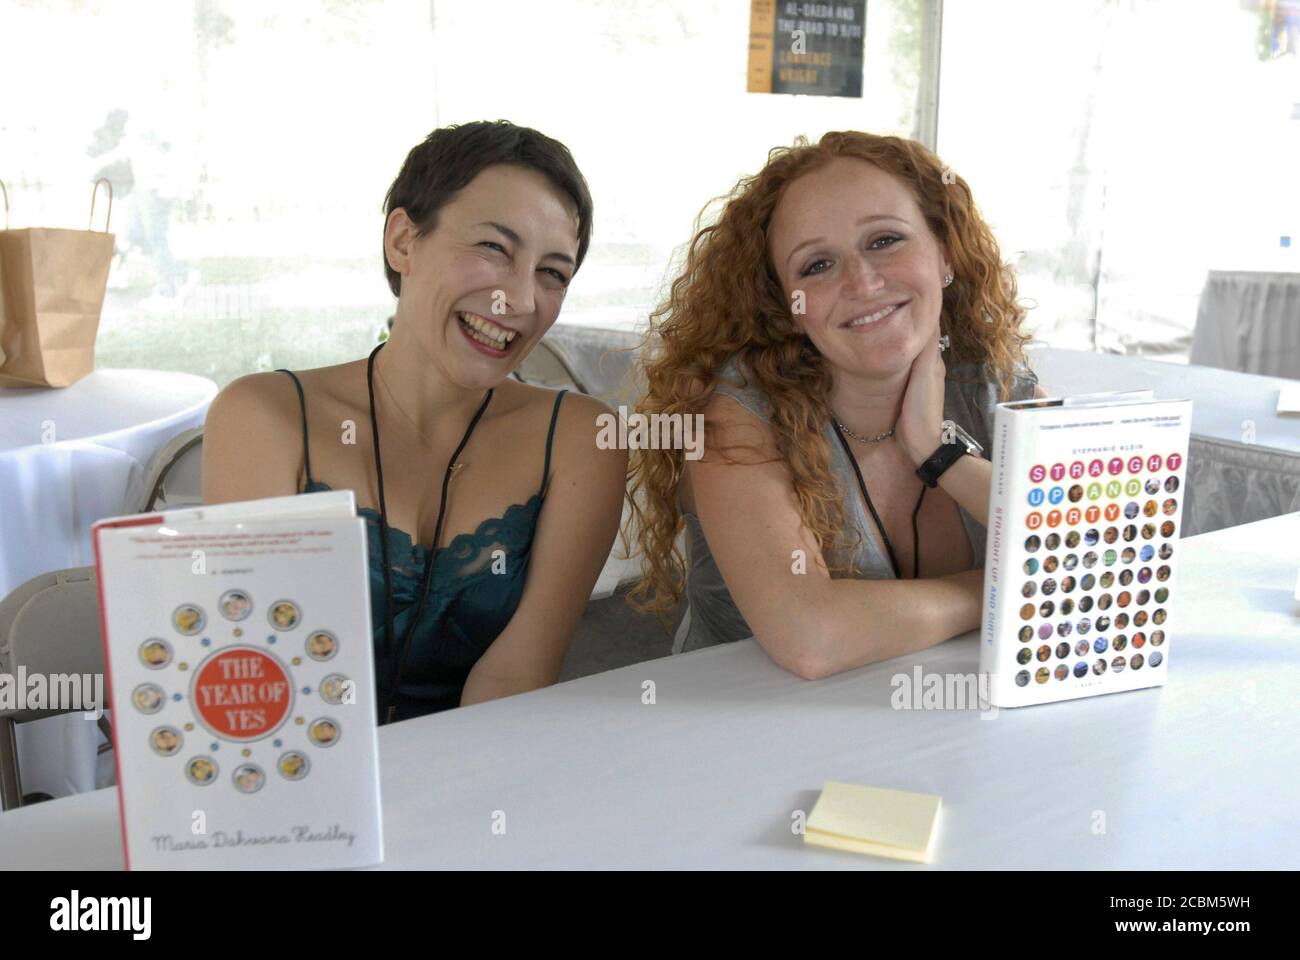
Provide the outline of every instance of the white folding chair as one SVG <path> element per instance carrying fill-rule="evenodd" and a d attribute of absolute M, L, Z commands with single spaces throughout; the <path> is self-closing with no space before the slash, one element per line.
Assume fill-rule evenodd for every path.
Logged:
<path fill-rule="evenodd" d="M 95 567 L 81 567 L 45 573 L 22 584 L 0 602 L 0 673 L 15 677 L 22 666 L 28 675 L 105 675 Z M 24 803 L 17 755 L 16 724 L 72 712 L 72 707 L 38 710 L 0 706 L 0 809 L 11 809 Z M 98 726 L 111 743 L 111 727 L 101 715 Z"/>
<path fill-rule="evenodd" d="M 537 343 L 515 371 L 516 378 L 526 383 L 552 388 L 569 387 L 584 393 L 589 392 L 561 354 L 543 339 Z"/>
<path fill-rule="evenodd" d="M 139 483 L 132 488 L 127 497 L 128 510 L 132 513 L 147 513 L 155 511 L 202 504 L 202 450 L 203 428 L 199 427 L 177 434 L 155 454 Z"/>

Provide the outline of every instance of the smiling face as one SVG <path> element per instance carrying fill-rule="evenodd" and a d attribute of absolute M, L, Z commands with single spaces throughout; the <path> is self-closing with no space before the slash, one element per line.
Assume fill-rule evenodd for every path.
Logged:
<path fill-rule="evenodd" d="M 536 170 L 502 164 L 485 169 L 438 211 L 435 229 L 417 238 L 414 226 L 400 207 L 389 215 L 384 243 L 390 265 L 403 276 L 393 342 L 421 351 L 451 382 L 468 389 L 482 389 L 500 383 L 556 321 L 574 270 L 578 246 L 578 218 L 573 203 Z"/>
<path fill-rule="evenodd" d="M 933 235 L 911 193 L 901 181 L 870 163 L 841 156 L 788 184 L 773 214 L 768 245 L 772 263 L 793 312 L 795 322 L 833 366 L 853 375 L 884 379 L 906 373 L 922 348 L 939 334 L 944 276 L 950 271 L 945 250 Z"/>

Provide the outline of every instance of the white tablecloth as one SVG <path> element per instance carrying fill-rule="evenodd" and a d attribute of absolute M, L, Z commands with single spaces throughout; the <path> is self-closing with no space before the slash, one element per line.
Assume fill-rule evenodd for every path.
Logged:
<path fill-rule="evenodd" d="M 97 370 L 77 383 L 62 389 L 0 389 L 0 597 L 42 572 L 94 563 L 89 531 L 94 521 L 130 511 L 126 493 L 137 483 L 154 454 L 175 434 L 201 425 L 217 388 L 211 380 L 189 374 L 146 370 Z M 19 758 L 24 793 L 43 792 L 56 796 L 95 788 L 98 733 L 93 721 L 73 714 L 19 726 Z"/>
<path fill-rule="evenodd" d="M 991 713 L 891 709 L 892 677 L 913 672 L 971 674 L 978 670 L 978 639 L 972 633 L 922 652 L 809 683 L 780 670 L 750 640 L 643 663 L 533 692 L 380 728 L 379 737 L 387 868 L 668 868 L 919 869 L 914 865 L 806 847 L 792 829 L 795 811 L 809 811 L 825 781 L 836 780 L 939 794 L 943 800 L 933 868 L 1299 869 L 1300 717 L 1294 698 L 1300 683 L 1300 606 L 1292 597 L 1300 560 L 1300 516 L 1292 515 L 1186 540 L 1176 587 L 1180 604 L 1166 687 Z M 0 852 L 13 868 L 114 869 L 122 865 L 116 790 L 104 790 L 0 814 Z M 492 832 L 504 813 L 505 833 Z"/>
<path fill-rule="evenodd" d="M 1300 272 L 1210 270 L 1201 296 L 1190 355 L 1192 364 L 1267 375 L 1300 379 Z"/>
<path fill-rule="evenodd" d="M 1193 402 L 1192 433 L 1188 464 L 1188 495 L 1184 513 L 1185 530 L 1190 535 L 1300 510 L 1300 416 L 1277 414 L 1278 393 L 1290 380 L 1136 357 L 1042 348 L 1029 350 L 1029 361 L 1048 393 L 1059 395 L 1152 388 L 1157 398 L 1190 398 Z"/>

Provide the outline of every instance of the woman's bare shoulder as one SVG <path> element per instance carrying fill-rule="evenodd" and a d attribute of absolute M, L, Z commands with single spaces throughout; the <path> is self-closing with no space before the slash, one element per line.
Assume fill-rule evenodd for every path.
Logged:
<path fill-rule="evenodd" d="M 301 457 L 300 418 L 296 394 L 291 379 L 280 373 L 260 372 L 241 377 L 227 385 L 212 402 L 205 421 L 203 447 L 203 500 L 211 504 L 295 493 L 298 464 Z"/>
<path fill-rule="evenodd" d="M 282 373 L 267 371 L 243 375 L 225 386 L 213 401 L 208 412 L 206 430 L 211 431 L 218 427 L 237 426 L 243 429 L 255 428 L 258 432 L 281 425 L 290 411 L 297 408 L 296 395 L 292 381 Z"/>
<path fill-rule="evenodd" d="M 295 372 L 309 397 L 319 397 L 355 405 L 358 397 L 366 394 L 367 358 L 332 365 L 306 369 Z"/>
<path fill-rule="evenodd" d="M 586 456 L 588 465 L 593 464 L 589 457 L 596 456 L 603 460 L 626 460 L 625 451 L 613 456 L 606 456 L 598 440 L 608 422 L 601 417 L 615 418 L 617 414 L 600 399 L 572 389 L 566 391 L 560 400 L 560 390 L 536 386 L 511 379 L 496 389 L 504 393 L 503 413 L 510 409 L 518 413 L 520 421 L 530 423 L 529 432 L 548 428 L 553 414 L 555 418 L 554 444 L 556 449 L 566 451 L 566 459 L 577 455 Z"/>
<path fill-rule="evenodd" d="M 294 379 L 282 371 L 262 371 L 239 377 L 223 388 L 210 406 L 205 425 L 205 442 L 220 441 L 225 437 L 235 440 L 245 449 L 273 450 L 279 448 L 296 451 L 301 445 L 303 408 Z M 293 372 L 303 390 L 309 423 L 314 410 L 319 415 L 329 412 L 332 416 L 338 402 L 352 402 L 356 391 L 356 361 L 348 363 Z M 364 388 L 364 366 L 361 374 Z"/>
<path fill-rule="evenodd" d="M 775 435 L 771 423 L 730 393 L 716 392 L 706 403 L 703 410 L 706 433 L 704 461 L 719 462 L 719 456 L 710 457 L 710 452 L 726 454 L 720 460 L 729 463 L 753 463 L 766 462 L 779 455 Z"/>
<path fill-rule="evenodd" d="M 544 416 L 548 421 L 555 408 L 561 390 L 527 383 L 511 377 L 503 381 L 495 388 L 494 401 L 499 415 L 518 414 Z M 595 404 L 607 410 L 598 400 L 569 388 L 560 404 L 563 410 L 578 405 L 583 406 Z"/>

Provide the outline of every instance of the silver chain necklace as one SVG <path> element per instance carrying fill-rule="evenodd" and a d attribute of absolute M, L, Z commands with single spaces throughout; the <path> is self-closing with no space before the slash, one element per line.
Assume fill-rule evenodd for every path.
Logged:
<path fill-rule="evenodd" d="M 846 434 L 853 439 L 862 443 L 877 443 L 889 438 L 894 434 L 894 428 L 892 427 L 885 432 L 871 438 L 863 437 L 855 433 L 837 419 L 833 418 L 838 427 Z"/>

